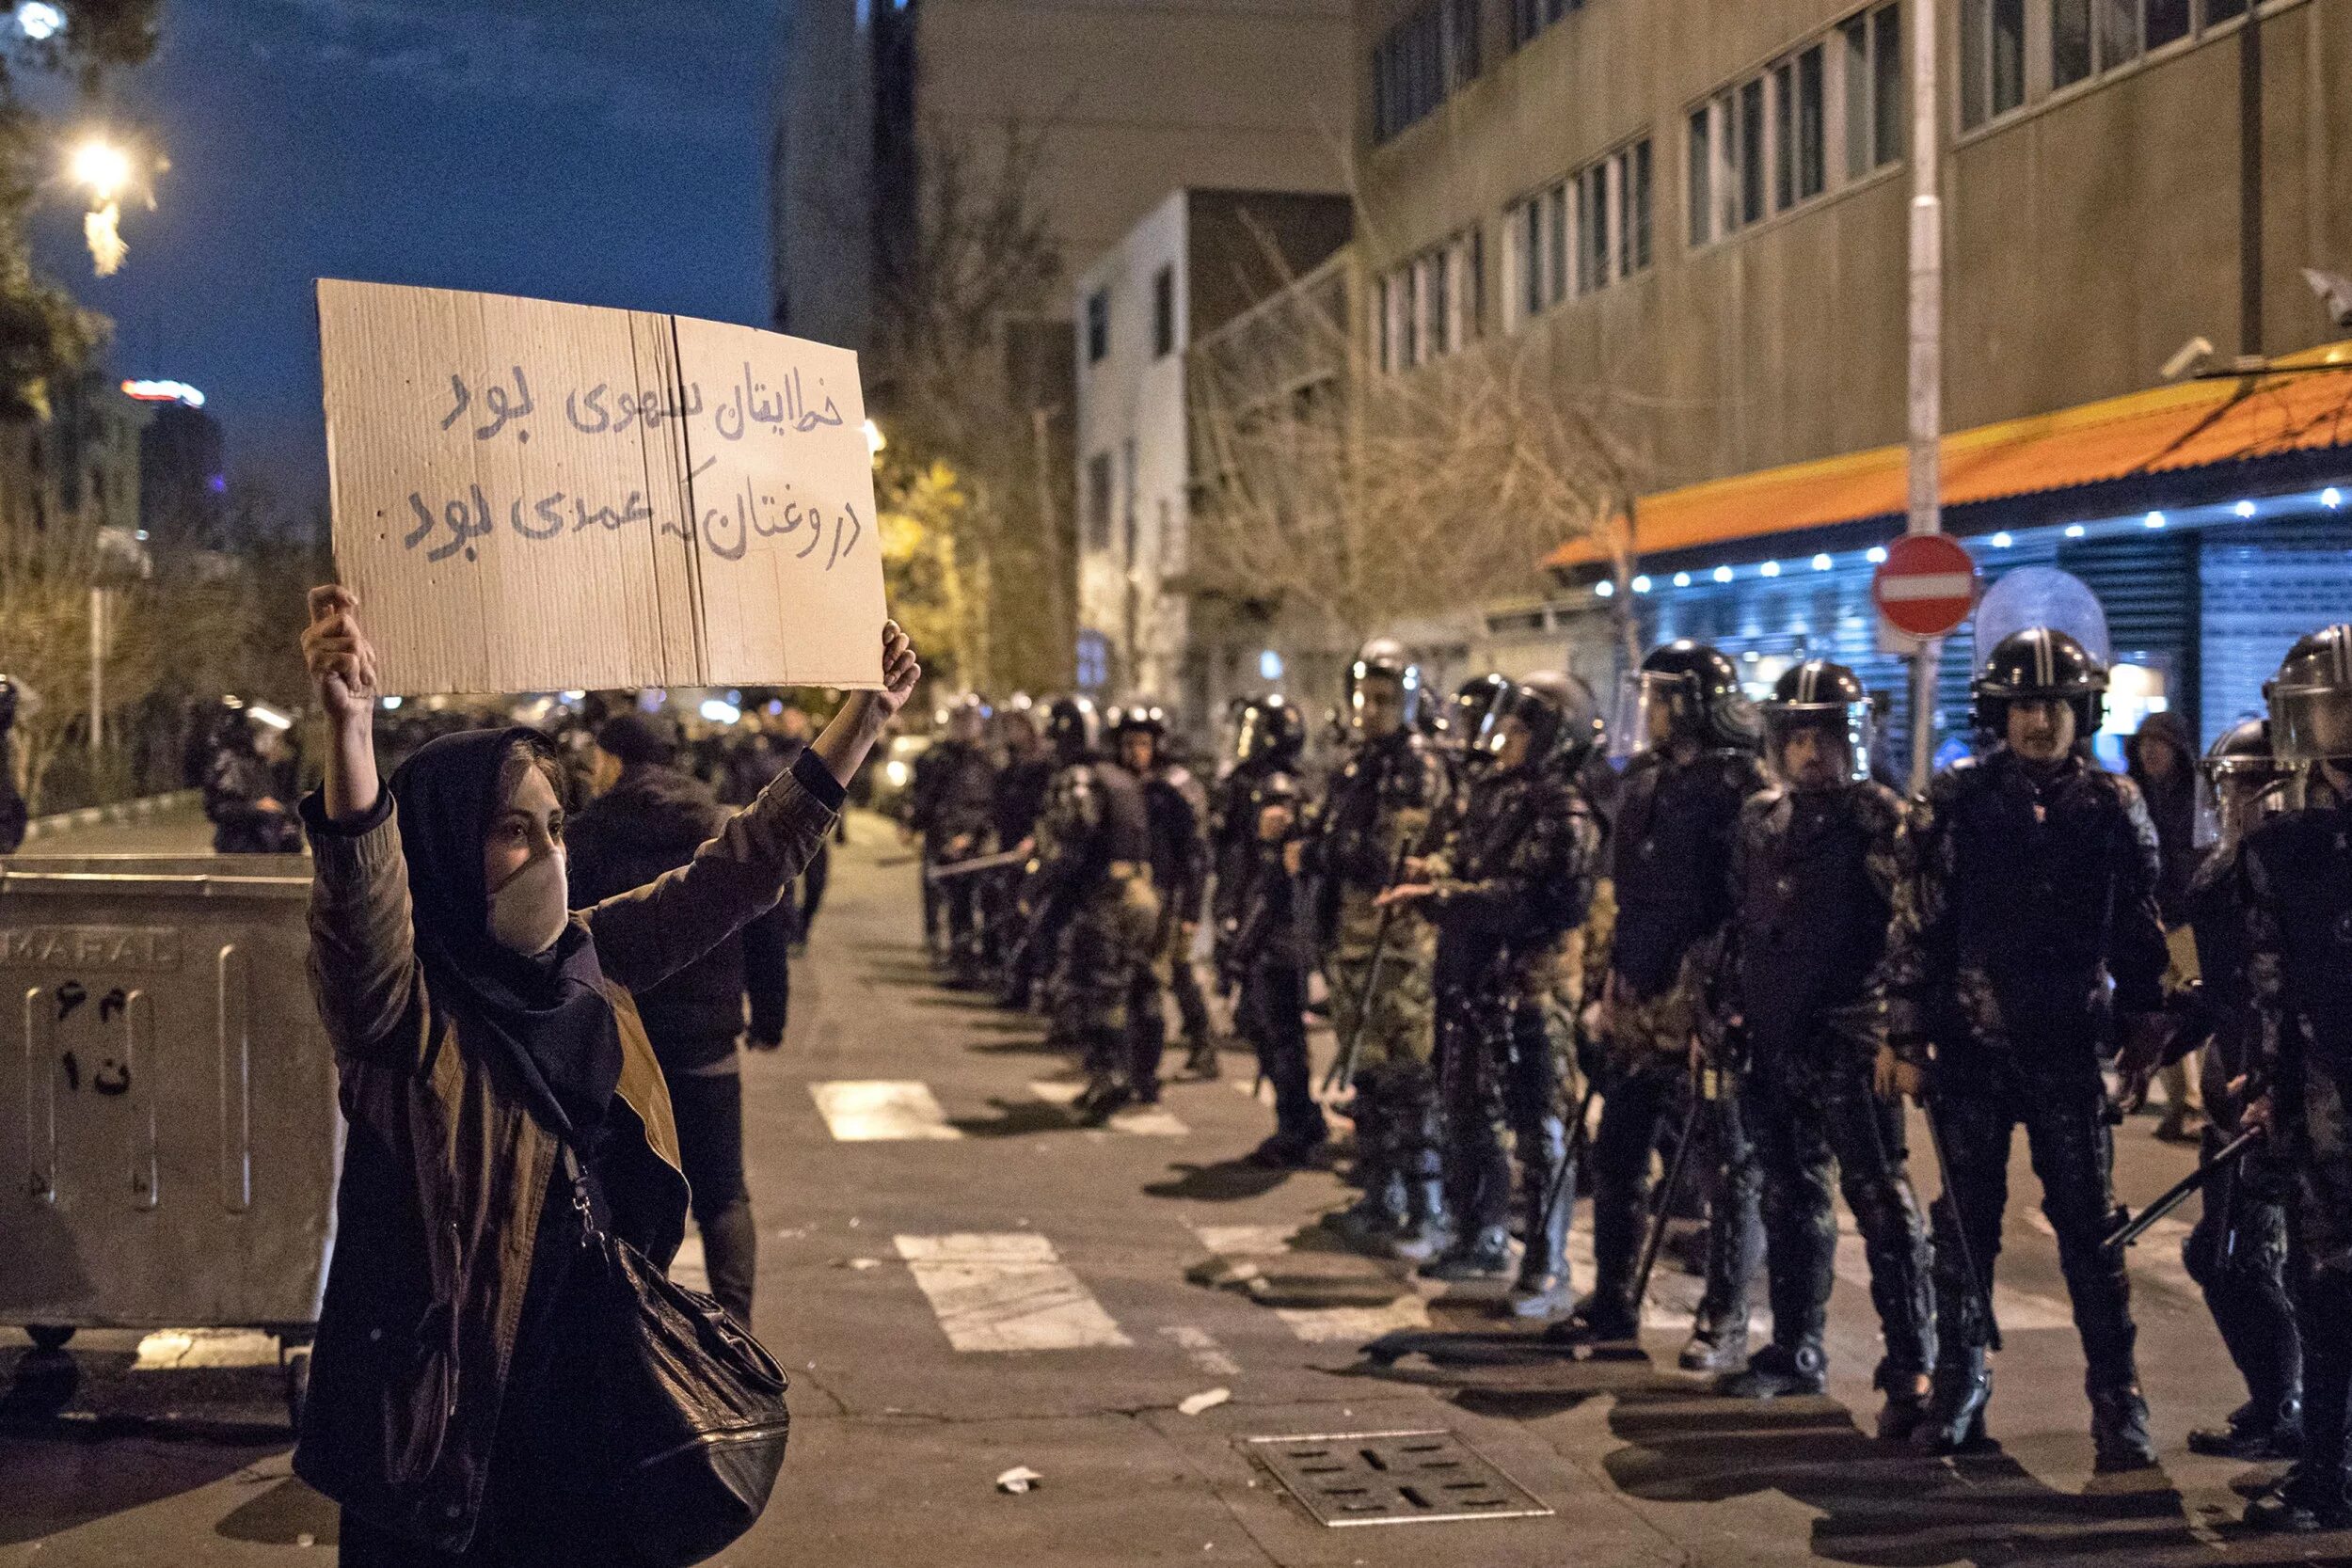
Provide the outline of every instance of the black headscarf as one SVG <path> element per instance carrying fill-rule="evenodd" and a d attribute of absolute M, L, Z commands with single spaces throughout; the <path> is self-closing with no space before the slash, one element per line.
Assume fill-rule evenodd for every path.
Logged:
<path fill-rule="evenodd" d="M 434 1001 L 454 1013 L 463 1037 L 501 1054 L 518 1071 L 541 1104 L 558 1107 L 582 1142 L 592 1142 L 618 1083 L 622 1050 L 614 1012 L 598 987 L 602 976 L 593 942 L 583 925 L 573 921 L 548 952 L 530 958 L 500 944 L 490 934 L 483 851 L 493 819 L 505 804 L 495 797 L 503 761 L 517 743 L 553 759 L 555 750 L 536 730 L 516 728 L 452 734 L 428 742 L 401 765 L 390 781 L 407 867 L 417 951 Z"/>

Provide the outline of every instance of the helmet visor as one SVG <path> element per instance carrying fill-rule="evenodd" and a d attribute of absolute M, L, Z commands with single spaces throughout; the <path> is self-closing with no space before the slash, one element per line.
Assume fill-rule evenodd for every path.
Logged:
<path fill-rule="evenodd" d="M 2352 689 L 2332 686 L 2289 686 L 2274 684 L 2268 694 L 2274 749 L 2279 762 L 2286 767 L 2300 768 L 2318 763 L 2352 765 Z"/>
<path fill-rule="evenodd" d="M 1690 676 L 1637 670 L 1621 678 L 1613 717 L 1608 726 L 1610 757 L 1620 762 L 1663 746 L 1678 736 L 1695 736 L 1698 720 L 1697 701 Z"/>
<path fill-rule="evenodd" d="M 1791 786 L 1800 784 L 1789 752 L 1791 742 L 1802 734 L 1828 746 L 1835 760 L 1837 779 L 1859 783 L 1869 779 L 1875 720 L 1870 703 L 1865 702 L 1808 704 L 1769 703 L 1760 705 L 1767 759 L 1774 774 Z"/>

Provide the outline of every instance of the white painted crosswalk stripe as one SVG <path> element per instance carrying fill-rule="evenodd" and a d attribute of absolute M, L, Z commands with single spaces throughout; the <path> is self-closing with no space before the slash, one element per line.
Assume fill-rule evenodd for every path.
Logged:
<path fill-rule="evenodd" d="M 1391 1333 L 1429 1328 L 1428 1299 L 1442 1292 L 1442 1287 L 1416 1279 L 1400 1285 L 1370 1259 L 1317 1254 L 1316 1278 L 1336 1283 L 1393 1287 L 1398 1293 L 1384 1303 L 1337 1305 L 1328 1307 L 1272 1306 L 1272 1309 L 1298 1339 L 1307 1343 L 1364 1342 Z M 1295 1227 L 1281 1225 L 1195 1225 L 1190 1227 L 1204 1247 L 1227 1263 L 1229 1271 L 1223 1282 L 1257 1296 L 1273 1288 L 1264 1272 L 1265 1260 L 1300 1257 L 1290 1244 Z"/>
<path fill-rule="evenodd" d="M 963 1136 L 961 1130 L 950 1124 L 929 1085 L 919 1081 L 837 1081 L 809 1083 L 809 1090 L 836 1141 L 870 1141 L 955 1139 Z"/>
<path fill-rule="evenodd" d="M 1113 1114 L 1105 1124 L 1111 1131 L 1136 1135 L 1184 1136 L 1191 1130 L 1163 1105 L 1131 1105 Z M 1041 1101 L 1064 1107 L 1073 1106 L 1086 1085 L 1079 1082 L 1064 1080 L 1032 1081 L 1028 1085 L 1033 1096 Z"/>
<path fill-rule="evenodd" d="M 894 1240 L 952 1346 L 960 1352 L 992 1353 L 1130 1346 L 1132 1342 L 1072 1271 L 1058 1260 L 1049 1238 L 1031 1232 L 928 1236 L 898 1235 Z"/>

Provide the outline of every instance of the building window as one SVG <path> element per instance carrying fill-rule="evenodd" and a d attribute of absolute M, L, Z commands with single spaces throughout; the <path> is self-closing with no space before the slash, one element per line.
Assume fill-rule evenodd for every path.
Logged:
<path fill-rule="evenodd" d="M 2051 0 L 2051 71 L 2054 89 L 2064 87 L 2090 77 L 2092 70 L 2090 18 L 2092 0 Z"/>
<path fill-rule="evenodd" d="M 1106 551 L 1110 546 L 1113 477 L 1111 453 L 1100 451 L 1088 459 L 1085 515 L 1086 546 L 1089 551 Z"/>
<path fill-rule="evenodd" d="M 1099 363 L 1107 355 L 1109 325 L 1109 297 L 1107 288 L 1095 291 L 1089 296 L 1086 307 L 1086 338 L 1088 361 L 1089 365 Z"/>
<path fill-rule="evenodd" d="M 1163 357 L 1172 353 L 1175 345 L 1175 306 L 1172 265 L 1164 265 L 1155 272 L 1152 284 L 1153 352 L 1155 357 Z"/>
<path fill-rule="evenodd" d="M 1693 247 L 1720 241 L 1772 214 L 1788 212 L 1832 190 L 1831 148 L 1841 147 L 1837 182 L 1856 182 L 1900 156 L 1901 92 L 1899 6 L 1887 5 L 1851 17 L 1828 34 L 1806 41 L 1753 76 L 1723 87 L 1688 111 L 1686 120 L 1687 228 Z M 1647 227 L 1645 174 L 1632 189 L 1637 210 L 1629 215 L 1637 248 Z"/>
<path fill-rule="evenodd" d="M 2021 107 L 2026 98 L 2025 56 L 2026 0 L 1963 0 L 1961 10 L 1960 91 L 1961 123 L 1963 131 Z"/>
<path fill-rule="evenodd" d="M 1479 71 L 1479 0 L 1433 0 L 1388 29 L 1375 45 L 1372 58 L 1373 137 L 1375 144 L 1385 143 L 1435 110 L 1447 96 L 1474 78 Z"/>
<path fill-rule="evenodd" d="M 1517 325 L 1563 301 L 1570 293 L 1586 294 L 1649 267 L 1652 258 L 1654 158 L 1651 141 L 1645 136 L 1506 209 L 1503 227 L 1511 241 L 1508 295 Z"/>
<path fill-rule="evenodd" d="M 1960 129 L 1966 133 L 2046 96 L 2140 60 L 2151 52 L 2175 44 L 2245 14 L 2245 0 L 1963 0 L 1961 14 Z M 2044 46 L 2028 47 L 2028 34 Z"/>
<path fill-rule="evenodd" d="M 1515 50 L 1526 44 L 1547 27 L 1567 14 L 1581 8 L 1584 0 L 1511 0 L 1511 46 Z"/>
<path fill-rule="evenodd" d="M 1137 447 L 1136 439 L 1130 436 L 1121 443 L 1121 485 L 1120 509 L 1123 562 L 1132 568 L 1136 562 L 1139 547 L 1139 508 Z"/>
<path fill-rule="evenodd" d="M 1383 371 L 1399 372 L 1466 348 L 1483 332 L 1483 242 L 1475 230 L 1456 234 L 1390 270 L 1376 283 L 1384 325 L 1379 362 Z"/>
<path fill-rule="evenodd" d="M 1690 113 L 1688 133 L 1687 214 L 1690 245 L 1694 247 L 1706 245 L 1711 237 L 1712 165 L 1713 155 L 1710 134 L 1711 113 L 1704 106 Z"/>
<path fill-rule="evenodd" d="M 1075 681 L 1080 689 L 1091 691 L 1103 690 L 1109 683 L 1109 641 L 1103 633 L 1090 629 L 1083 629 L 1078 633 L 1075 648 Z"/>

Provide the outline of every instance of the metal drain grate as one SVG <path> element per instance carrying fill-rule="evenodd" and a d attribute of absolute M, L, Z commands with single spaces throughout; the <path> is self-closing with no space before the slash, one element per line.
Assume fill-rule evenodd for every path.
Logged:
<path fill-rule="evenodd" d="M 1250 1449 L 1290 1493 L 1326 1527 L 1339 1527 L 1549 1516 L 1554 1513 L 1452 1432 L 1433 1430 L 1248 1438 Z"/>

